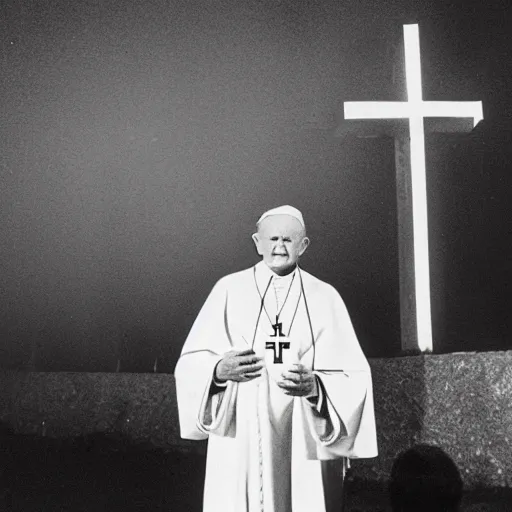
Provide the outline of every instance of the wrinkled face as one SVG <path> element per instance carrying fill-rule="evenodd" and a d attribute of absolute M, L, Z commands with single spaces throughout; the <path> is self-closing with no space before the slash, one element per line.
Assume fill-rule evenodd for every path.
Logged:
<path fill-rule="evenodd" d="M 295 218 L 289 215 L 271 215 L 263 220 L 258 227 L 258 232 L 253 235 L 253 239 L 255 243 L 257 251 L 269 268 L 279 275 L 285 275 L 293 271 L 300 257 L 305 251 L 309 244 L 309 240 L 305 235 L 305 230 L 299 221 Z"/>

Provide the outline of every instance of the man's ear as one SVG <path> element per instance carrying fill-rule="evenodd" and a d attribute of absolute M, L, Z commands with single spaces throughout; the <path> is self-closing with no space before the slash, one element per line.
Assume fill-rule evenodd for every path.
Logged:
<path fill-rule="evenodd" d="M 306 250 L 309 246 L 310 245 L 310 241 L 308 237 L 304 237 L 302 241 L 302 246 L 299 253 L 299 256 L 302 256 Z"/>
<path fill-rule="evenodd" d="M 255 245 L 257 252 L 261 257 L 262 255 L 262 253 L 260 249 L 260 241 L 258 233 L 254 233 L 252 236 L 253 241 Z"/>

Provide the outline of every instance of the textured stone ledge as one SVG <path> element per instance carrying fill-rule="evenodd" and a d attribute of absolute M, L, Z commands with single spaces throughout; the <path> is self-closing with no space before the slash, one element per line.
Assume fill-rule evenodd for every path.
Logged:
<path fill-rule="evenodd" d="M 159 448 L 205 451 L 206 443 L 186 441 L 180 438 L 179 431 L 174 376 L 169 374 L 91 373 L 77 373 L 7 372 L 0 372 L 0 421 L 13 429 L 16 433 L 44 435 L 50 437 L 61 437 L 80 436 L 98 432 L 120 434 L 126 438 L 150 444 Z"/>
<path fill-rule="evenodd" d="M 376 459 L 353 462 L 354 477 L 374 481 L 386 481 L 396 453 L 418 442 L 425 442 L 440 446 L 454 459 L 461 471 L 467 488 L 512 488 L 512 352 L 433 355 L 371 360 L 374 385 L 380 455 Z M 5 371 L 0 373 L 0 421 L 20 433 L 45 435 L 51 437 L 78 436 L 95 432 L 115 433 L 161 448 L 204 452 L 205 444 L 181 440 L 179 436 L 174 381 L 173 375 L 161 374 L 54 373 L 25 373 Z"/>
<path fill-rule="evenodd" d="M 468 488 L 512 488 L 512 352 L 489 352 L 485 353 L 464 353 L 371 360 L 374 389 L 380 455 L 376 460 L 358 461 L 354 464 L 355 474 L 365 479 L 384 480 L 388 477 L 394 458 L 398 452 L 418 442 L 433 444 L 441 447 L 456 463 Z"/>

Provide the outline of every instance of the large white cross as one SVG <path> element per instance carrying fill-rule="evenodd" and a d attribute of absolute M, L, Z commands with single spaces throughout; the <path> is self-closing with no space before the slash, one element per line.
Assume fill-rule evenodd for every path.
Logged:
<path fill-rule="evenodd" d="M 407 95 L 407 102 L 344 102 L 345 119 L 409 119 L 412 198 L 413 250 L 414 279 L 417 346 L 423 352 L 432 351 L 432 327 L 431 322 L 428 229 L 424 133 L 424 117 L 443 118 L 447 117 L 466 118 L 473 118 L 473 127 L 483 118 L 482 102 L 450 101 L 423 101 L 422 96 L 421 63 L 418 24 L 404 25 L 405 66 Z"/>

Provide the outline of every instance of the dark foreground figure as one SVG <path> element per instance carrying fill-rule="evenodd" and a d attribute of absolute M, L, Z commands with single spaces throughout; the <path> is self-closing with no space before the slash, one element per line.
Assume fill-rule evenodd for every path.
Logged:
<path fill-rule="evenodd" d="M 393 512 L 456 512 L 460 510 L 463 488 L 463 484 L 460 473 L 456 465 L 446 453 L 438 447 L 426 445 L 418 445 L 405 451 L 398 456 L 393 465 L 389 488 L 390 500 Z"/>

